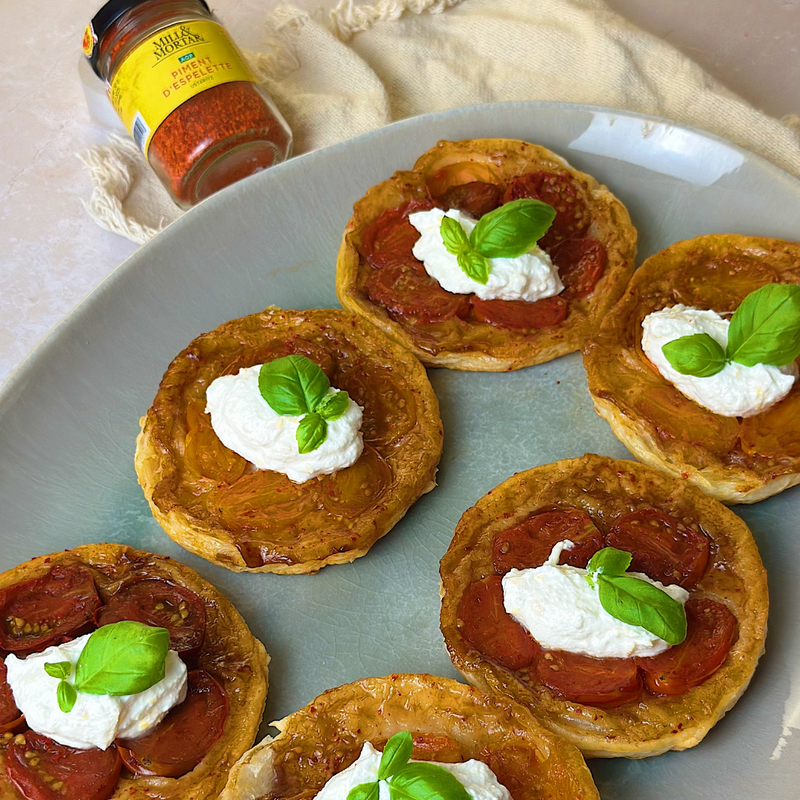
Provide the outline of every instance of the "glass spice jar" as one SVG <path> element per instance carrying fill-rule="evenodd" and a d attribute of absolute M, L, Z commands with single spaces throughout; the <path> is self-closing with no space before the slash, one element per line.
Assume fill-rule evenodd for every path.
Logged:
<path fill-rule="evenodd" d="M 227 33 L 212 14 L 204 0 L 111 0 L 98 11 L 85 33 L 83 49 L 95 72 L 105 81 L 114 108 L 176 203 L 186 209 L 218 190 L 246 176 L 286 159 L 291 153 L 293 134 L 263 87 L 259 85 Z"/>

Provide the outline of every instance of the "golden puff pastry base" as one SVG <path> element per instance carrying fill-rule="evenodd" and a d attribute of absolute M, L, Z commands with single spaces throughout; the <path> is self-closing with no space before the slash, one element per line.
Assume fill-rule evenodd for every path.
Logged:
<path fill-rule="evenodd" d="M 371 188 L 354 206 L 354 213 L 344 233 L 337 260 L 337 294 L 344 307 L 364 318 L 415 354 L 426 366 L 475 371 L 508 371 L 549 361 L 580 349 L 585 339 L 623 293 L 634 268 L 637 234 L 626 208 L 610 191 L 591 176 L 573 169 L 562 157 L 540 146 L 514 139 L 478 139 L 455 142 L 441 141 L 417 160 L 412 170 L 396 172 L 393 177 Z M 479 172 L 481 180 L 503 184 L 515 177 L 534 171 L 569 172 L 584 191 L 593 220 L 587 235 L 599 239 L 606 248 L 608 260 L 605 272 L 589 296 L 571 301 L 569 316 L 559 325 L 527 332 L 481 324 L 481 342 L 441 347 L 416 332 L 413 326 L 402 325 L 367 297 L 360 287 L 361 260 L 358 250 L 363 232 L 384 211 L 398 206 L 409 199 L 427 197 L 426 182 L 441 169 L 468 162 L 471 170 Z"/>
<path fill-rule="evenodd" d="M 0 589 L 42 576 L 54 565 L 85 567 L 92 572 L 103 603 L 127 580 L 137 577 L 159 578 L 189 589 L 204 600 L 207 624 L 204 641 L 193 662 L 193 668 L 202 669 L 213 675 L 228 694 L 229 708 L 222 735 L 196 767 L 181 778 L 129 776 L 124 772 L 109 800 L 214 800 L 224 787 L 230 767 L 254 742 L 262 719 L 268 686 L 268 665 L 270 660 L 262 644 L 251 633 L 246 623 L 231 603 L 213 586 L 188 567 L 172 559 L 113 543 L 82 545 L 74 549 L 37 557 L 0 574 Z M 23 800 L 22 795 L 4 781 L 0 781 L 0 800 Z M 0 774 L 5 774 L 5 752 L 0 750 Z"/>
<path fill-rule="evenodd" d="M 483 497 L 462 516 L 449 549 L 441 560 L 442 597 L 441 626 L 452 662 L 472 685 L 525 705 L 545 725 L 579 748 L 588 757 L 616 757 L 641 758 L 696 746 L 746 690 L 765 646 L 768 606 L 766 574 L 750 530 L 734 513 L 692 486 L 641 464 L 588 454 L 580 458 L 564 460 L 516 474 Z M 608 710 L 567 701 L 536 682 L 489 661 L 460 635 L 457 617 L 459 602 L 469 584 L 495 573 L 492 561 L 492 542 L 497 533 L 514 526 L 541 508 L 580 508 L 602 522 L 599 528 L 610 527 L 618 516 L 650 506 L 700 526 L 713 541 L 712 554 L 716 566 L 705 573 L 692 595 L 724 603 L 738 618 L 738 636 L 721 668 L 702 684 L 677 697 L 656 697 L 644 691 L 639 701 Z"/>
<path fill-rule="evenodd" d="M 743 452 L 740 443 L 729 453 L 719 453 L 714 425 L 732 424 L 730 419 L 712 413 L 685 399 L 656 371 L 641 349 L 641 321 L 652 311 L 678 304 L 714 309 L 719 313 L 732 312 L 750 291 L 770 282 L 800 283 L 800 244 L 781 240 L 735 234 L 707 235 L 679 242 L 647 259 L 634 275 L 622 299 L 604 319 L 598 331 L 587 340 L 583 353 L 589 388 L 597 413 L 610 424 L 613 432 L 637 460 L 694 484 L 712 497 L 726 504 L 755 503 L 800 483 L 800 417 L 791 452 L 763 454 Z M 702 413 L 706 421 L 689 442 L 669 430 L 664 420 L 642 413 L 636 396 L 648 385 L 657 385 L 664 391 L 673 392 L 677 403 L 689 403 Z M 706 281 L 685 282 L 686 263 L 704 263 L 712 264 Z M 746 268 L 724 267 L 727 258 L 764 264 L 764 276 L 748 276 Z M 789 398 L 800 392 L 797 382 Z"/>
<path fill-rule="evenodd" d="M 281 732 L 275 737 L 268 737 L 239 759 L 219 800 L 276 800 L 299 796 L 312 798 L 332 775 L 342 770 L 357 758 L 364 742 L 382 743 L 399 731 L 449 738 L 460 747 L 465 758 L 479 758 L 485 747 L 494 750 L 507 746 L 524 751 L 525 768 L 516 776 L 522 783 L 518 798 L 548 797 L 557 800 L 600 800 L 584 759 L 574 747 L 541 726 L 527 710 L 515 703 L 486 694 L 452 680 L 423 674 L 396 674 L 381 678 L 369 678 L 328 690 L 305 707 L 272 725 Z"/>
<path fill-rule="evenodd" d="M 135 465 L 138 477 L 155 519 L 172 539 L 192 553 L 231 570 L 285 574 L 314 573 L 326 565 L 348 563 L 366 554 L 376 541 L 390 531 L 421 495 L 432 490 L 441 453 L 443 434 L 437 399 L 422 365 L 403 348 L 346 311 L 331 309 L 296 311 L 268 308 L 264 312 L 228 322 L 193 341 L 168 367 L 151 409 L 142 420 L 136 448 Z M 177 424 L 185 415 L 183 396 L 193 387 L 204 392 L 208 377 L 199 377 L 197 348 L 214 353 L 217 348 L 234 348 L 235 352 L 225 363 L 226 375 L 258 362 L 258 349 L 278 343 L 290 337 L 302 337 L 308 341 L 343 342 L 368 362 L 382 365 L 414 400 L 417 415 L 415 425 L 399 442 L 380 448 L 392 472 L 392 482 L 384 496 L 364 513 L 354 517 L 330 517 L 279 542 L 272 534 L 265 517 L 253 516 L 251 537 L 274 555 L 274 561 L 254 567 L 247 564 L 237 544 L 237 533 L 213 516 L 202 517 L 182 504 L 175 491 L 185 473 L 183 455 L 186 437 Z M 196 479 L 202 493 L 203 478 Z M 317 478 L 301 486 L 314 484 Z"/>

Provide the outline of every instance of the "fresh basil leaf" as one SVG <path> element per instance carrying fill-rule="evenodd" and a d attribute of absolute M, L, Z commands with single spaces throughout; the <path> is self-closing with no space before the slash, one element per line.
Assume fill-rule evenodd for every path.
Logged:
<path fill-rule="evenodd" d="M 386 744 L 383 751 L 378 771 L 378 780 L 386 779 L 396 773 L 407 764 L 411 756 L 413 748 L 413 741 L 411 735 L 407 730 L 396 734 L 391 737 Z"/>
<path fill-rule="evenodd" d="M 60 710 L 64 713 L 69 713 L 74 707 L 77 700 L 77 692 L 74 686 L 65 680 L 61 680 L 57 688 L 57 700 Z"/>
<path fill-rule="evenodd" d="M 474 251 L 468 251 L 457 255 L 457 261 L 458 265 L 467 276 L 473 280 L 483 285 L 487 284 L 490 270 L 490 266 L 488 260 L 482 255 Z"/>
<path fill-rule="evenodd" d="M 357 785 L 348 792 L 346 800 L 379 800 L 380 791 L 378 780 Z"/>
<path fill-rule="evenodd" d="M 470 241 L 466 232 L 462 226 L 457 220 L 450 217 L 444 216 L 441 221 L 440 230 L 444 245 L 448 252 L 454 255 L 458 255 L 471 249 Z"/>
<path fill-rule="evenodd" d="M 264 364 L 259 373 L 259 389 L 262 396 L 274 411 L 279 415 L 298 416 L 313 411 L 325 396 L 330 388 L 330 383 L 327 377 L 317 364 L 304 356 L 290 355 Z"/>
<path fill-rule="evenodd" d="M 587 566 L 587 570 L 592 573 L 611 575 L 621 575 L 629 568 L 632 558 L 631 553 L 611 547 L 606 547 L 595 553 L 590 560 Z"/>
<path fill-rule="evenodd" d="M 623 622 L 641 627 L 672 645 L 677 645 L 685 639 L 687 634 L 687 624 L 684 606 L 665 592 L 646 581 L 632 576 L 624 575 L 617 576 L 599 575 L 598 582 L 599 599 L 604 609 L 613 617 Z"/>
<path fill-rule="evenodd" d="M 792 362 L 800 353 L 800 286 L 791 284 L 768 284 L 749 294 L 734 313 L 729 327 L 727 354 L 729 359 L 750 367 L 760 363 L 777 366 L 783 366 Z"/>
<path fill-rule="evenodd" d="M 323 444 L 327 437 L 327 422 L 323 417 L 316 413 L 309 413 L 302 418 L 296 432 L 296 438 L 298 445 L 299 454 L 307 454 L 317 449 Z"/>
<path fill-rule="evenodd" d="M 470 795 L 454 775 L 440 766 L 431 763 L 421 762 L 408 764 L 388 780 L 388 786 L 391 800 L 470 800 Z"/>
<path fill-rule="evenodd" d="M 540 201 L 531 199 L 522 199 L 507 203 L 481 217 L 470 235 L 469 240 L 474 250 L 489 258 L 515 258 L 529 251 L 544 235 L 551 226 L 556 214 L 554 207 Z"/>
<path fill-rule="evenodd" d="M 76 667 L 75 689 L 88 694 L 119 696 L 136 694 L 146 690 L 164 678 L 166 660 L 169 647 L 169 632 L 163 628 L 154 627 L 131 621 L 122 621 L 101 627 L 91 635 L 80 655 Z"/>
<path fill-rule="evenodd" d="M 333 394 L 327 394 L 313 411 L 327 421 L 335 421 L 345 414 L 349 406 L 350 400 L 349 395 L 344 391 L 338 391 Z"/>
<path fill-rule="evenodd" d="M 727 362 L 725 351 L 719 343 L 707 333 L 698 333 L 684 336 L 666 343 L 662 348 L 662 352 L 670 364 L 677 372 L 698 377 L 709 377 L 718 373 L 723 369 Z"/>
<path fill-rule="evenodd" d="M 72 671 L 72 663 L 68 661 L 64 661 L 62 662 L 49 662 L 44 664 L 44 670 L 49 676 L 58 679 L 64 679 L 69 677 Z"/>

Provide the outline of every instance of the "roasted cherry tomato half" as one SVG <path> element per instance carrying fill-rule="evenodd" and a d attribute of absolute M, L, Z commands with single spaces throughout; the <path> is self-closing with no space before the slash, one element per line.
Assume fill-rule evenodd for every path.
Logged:
<path fill-rule="evenodd" d="M 172 709 L 153 731 L 139 738 L 118 740 L 117 745 L 126 768 L 134 774 L 168 777 L 180 777 L 193 769 L 206 755 L 222 734 L 229 707 L 227 694 L 213 676 L 202 670 L 189 672 L 187 697 L 182 704 Z"/>
<path fill-rule="evenodd" d="M 467 183 L 449 187 L 441 196 L 434 198 L 437 205 L 444 210 L 457 209 L 477 219 L 498 207 L 500 203 L 502 192 L 501 188 L 495 184 L 478 181 L 474 181 Z"/>
<path fill-rule="evenodd" d="M 633 554 L 630 571 L 643 573 L 652 579 L 667 585 L 678 584 L 687 589 L 694 587 L 703 575 L 708 563 L 710 542 L 707 536 L 688 527 L 679 520 L 657 509 L 646 509 L 622 516 L 607 536 L 607 545 Z"/>
<path fill-rule="evenodd" d="M 47 737 L 29 730 L 12 740 L 6 752 L 6 775 L 26 800 L 106 800 L 114 793 L 121 770 L 121 760 L 116 747 L 112 745 L 106 750 L 93 749 L 83 750 L 64 746 Z"/>
<path fill-rule="evenodd" d="M 638 659 L 648 690 L 657 695 L 679 695 L 704 682 L 722 665 L 737 635 L 738 627 L 736 617 L 721 603 L 708 599 L 690 599 L 685 606 L 687 618 L 687 637 L 683 642 L 654 657 Z"/>
<path fill-rule="evenodd" d="M 547 560 L 553 547 L 560 541 L 569 540 L 575 545 L 572 550 L 563 550 L 558 563 L 584 568 L 592 556 L 603 547 L 603 537 L 587 513 L 576 509 L 567 509 L 536 513 L 514 526 L 497 534 L 494 538 L 492 552 L 494 568 L 499 575 L 503 575 L 511 569 L 523 569 L 541 566 Z"/>
<path fill-rule="evenodd" d="M 642 680 L 634 659 L 601 659 L 560 651 L 542 651 L 536 666 L 536 675 L 540 682 L 559 695 L 573 702 L 603 708 L 617 707 L 637 699 L 642 689 Z"/>
<path fill-rule="evenodd" d="M 96 590 L 92 574 L 87 568 L 76 566 L 54 566 L 45 575 L 0 590 L 0 650 L 21 654 L 43 649 L 52 644 L 83 633 L 92 627 L 92 620 L 101 602 Z"/>
<path fill-rule="evenodd" d="M 471 300 L 475 315 L 481 321 L 501 328 L 518 329 L 539 329 L 555 325 L 563 321 L 568 315 L 568 302 L 560 296 L 549 297 L 533 302 L 518 300 L 483 300 L 472 294 Z"/>
<path fill-rule="evenodd" d="M 191 590 L 162 579 L 149 577 L 130 581 L 122 586 L 97 613 L 96 620 L 98 627 L 124 620 L 130 620 L 153 626 L 168 629 L 170 636 L 170 648 L 180 653 L 196 651 L 202 645 L 206 626 L 206 611 L 203 599 Z"/>
<path fill-rule="evenodd" d="M 20 712 L 15 703 L 12 691 L 7 681 L 7 671 L 4 659 L 0 658 L 0 733 L 16 730 L 24 725 L 24 720 Z"/>
<path fill-rule="evenodd" d="M 503 604 L 502 579 L 498 576 L 491 576 L 468 585 L 459 603 L 458 616 L 461 622 L 460 631 L 466 640 L 484 655 L 494 660 L 508 669 L 515 670 L 528 666 L 533 662 L 539 649 L 537 643 L 523 627 L 506 612 Z"/>
<path fill-rule="evenodd" d="M 557 267 L 564 289 L 560 296 L 568 300 L 579 299 L 590 294 L 604 273 L 607 263 L 607 253 L 605 247 L 599 240 L 592 238 L 575 238 L 564 240 L 551 248 L 550 254 L 553 264 Z"/>

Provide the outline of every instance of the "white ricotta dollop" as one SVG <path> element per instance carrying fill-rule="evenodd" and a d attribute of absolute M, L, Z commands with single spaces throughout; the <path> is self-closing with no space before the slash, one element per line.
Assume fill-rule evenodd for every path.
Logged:
<path fill-rule="evenodd" d="M 729 321 L 712 310 L 700 310 L 680 304 L 648 314 L 643 321 L 642 347 L 646 355 L 664 377 L 686 396 L 700 405 L 718 414 L 729 417 L 748 417 L 758 414 L 777 402 L 788 394 L 798 374 L 795 363 L 782 367 L 760 364 L 750 367 L 734 362 L 728 364 L 716 375 L 705 377 L 683 375 L 672 368 L 662 351 L 664 344 L 687 335 L 706 333 L 716 340 L 724 349 L 727 345 Z"/>
<path fill-rule="evenodd" d="M 51 647 L 21 659 L 12 654 L 6 657 L 7 679 L 12 691 L 16 705 L 25 716 L 28 726 L 38 733 L 48 736 L 63 745 L 83 749 L 97 748 L 105 749 L 117 738 L 136 738 L 149 732 L 160 722 L 170 709 L 184 701 L 187 693 L 187 668 L 176 652 L 169 650 L 166 662 L 164 679 L 139 694 L 114 697 L 78 692 L 75 706 L 67 714 L 60 710 L 57 700 L 58 679 L 49 676 L 44 669 L 44 664 L 68 661 L 74 666 L 70 680 L 74 684 L 75 673 L 74 667 L 91 633 L 63 644 Z"/>
<path fill-rule="evenodd" d="M 572 543 L 567 540 L 555 545 L 547 561 L 540 567 L 522 570 L 512 569 L 502 579 L 504 606 L 507 612 L 525 627 L 542 647 L 601 658 L 649 657 L 665 651 L 669 646 L 665 641 L 641 627 L 625 623 L 611 616 L 601 605 L 596 587 L 591 587 L 585 577 L 590 573 L 585 569 L 558 564 L 562 549 L 572 549 Z M 666 586 L 639 573 L 625 573 L 642 579 L 664 591 L 678 602 L 685 603 L 689 596 L 688 592 L 680 586 Z"/>
<path fill-rule="evenodd" d="M 381 752 L 376 749 L 367 741 L 363 746 L 358 759 L 348 767 L 330 778 L 316 796 L 315 800 L 346 800 L 349 791 L 359 784 L 376 781 L 381 757 Z M 452 773 L 464 787 L 473 800 L 512 800 L 509 791 L 499 782 L 490 768 L 480 761 L 472 759 L 462 763 L 444 763 L 432 762 Z M 390 800 L 387 782 L 382 780 L 379 785 L 379 800 Z"/>
<path fill-rule="evenodd" d="M 299 454 L 296 433 L 302 416 L 281 416 L 270 407 L 259 391 L 258 380 L 261 365 L 241 369 L 236 375 L 221 376 L 213 381 L 206 391 L 207 411 L 211 417 L 212 428 L 224 445 L 259 468 L 283 473 L 296 483 L 302 483 L 323 474 L 330 474 L 353 464 L 363 452 L 363 440 L 361 433 L 362 408 L 352 400 L 343 416 L 328 423 L 327 438 L 319 448 L 307 454 Z"/>
<path fill-rule="evenodd" d="M 454 208 L 445 212 L 435 208 L 410 214 L 408 219 L 421 235 L 412 250 L 414 256 L 423 263 L 427 273 L 447 291 L 456 294 L 475 294 L 482 299 L 521 300 L 531 302 L 559 294 L 564 288 L 557 271 L 548 254 L 535 244 L 527 253 L 515 258 L 489 258 L 490 270 L 487 284 L 481 284 L 468 277 L 458 265 L 456 256 L 449 253 L 445 247 L 440 230 L 443 217 L 447 216 L 460 223 L 468 236 L 477 223 L 474 218 Z"/>

